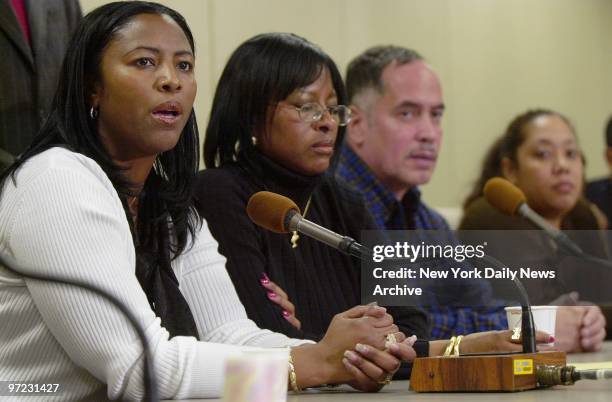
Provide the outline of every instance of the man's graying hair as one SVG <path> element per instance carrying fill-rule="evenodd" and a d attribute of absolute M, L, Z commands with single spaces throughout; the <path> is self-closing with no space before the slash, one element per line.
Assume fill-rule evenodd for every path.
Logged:
<path fill-rule="evenodd" d="M 347 68 L 346 81 L 349 103 L 354 103 L 354 98 L 365 90 L 369 89 L 373 89 L 382 94 L 383 92 L 382 74 L 384 69 L 389 65 L 395 62 L 398 65 L 404 65 L 415 61 L 424 60 L 422 56 L 414 50 L 397 46 L 389 45 L 379 46 L 371 47 L 351 61 Z"/>

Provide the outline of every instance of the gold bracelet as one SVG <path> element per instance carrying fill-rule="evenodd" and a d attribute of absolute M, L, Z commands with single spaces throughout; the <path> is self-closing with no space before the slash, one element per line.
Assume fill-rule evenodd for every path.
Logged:
<path fill-rule="evenodd" d="M 443 356 L 450 356 L 450 355 L 454 348 L 455 343 L 457 338 L 454 336 L 452 336 L 447 347 L 446 348 L 444 353 Z"/>
<path fill-rule="evenodd" d="M 460 356 L 459 346 L 463 337 L 463 335 L 459 335 L 456 340 L 453 349 L 453 356 Z"/>
<path fill-rule="evenodd" d="M 297 377 L 296 375 L 294 363 L 291 352 L 290 348 L 289 353 L 288 361 L 290 386 L 292 390 L 292 391 L 297 392 L 301 391 L 297 384 Z"/>

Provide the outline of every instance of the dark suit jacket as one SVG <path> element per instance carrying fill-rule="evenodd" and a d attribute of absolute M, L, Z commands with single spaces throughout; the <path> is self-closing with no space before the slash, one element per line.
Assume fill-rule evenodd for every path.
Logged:
<path fill-rule="evenodd" d="M 592 181 L 588 183 L 585 192 L 587 198 L 592 202 L 597 205 L 606 216 L 610 226 L 612 229 L 612 179 L 609 177 L 605 177 L 600 179 Z"/>
<path fill-rule="evenodd" d="M 0 148 L 14 155 L 21 153 L 31 141 L 48 113 L 52 98 L 55 92 L 61 65 L 71 35 L 82 15 L 78 0 L 25 0 L 32 43 L 30 47 L 16 18 L 9 0 L 0 0 Z"/>

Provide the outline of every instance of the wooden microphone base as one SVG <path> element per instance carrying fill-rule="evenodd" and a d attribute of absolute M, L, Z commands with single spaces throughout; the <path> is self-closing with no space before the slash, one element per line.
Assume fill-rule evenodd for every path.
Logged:
<path fill-rule="evenodd" d="M 454 357 L 432 357 L 415 359 L 410 380 L 410 388 L 417 392 L 512 392 L 533 389 L 537 388 L 536 369 L 539 365 L 566 366 L 566 352 L 549 351 L 533 353 L 469 355 Z"/>

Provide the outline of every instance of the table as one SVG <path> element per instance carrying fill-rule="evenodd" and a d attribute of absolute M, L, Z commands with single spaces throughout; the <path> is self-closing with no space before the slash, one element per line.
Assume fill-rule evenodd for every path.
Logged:
<path fill-rule="evenodd" d="M 352 390 L 348 387 L 342 387 L 329 391 L 309 390 L 299 394 L 288 393 L 287 402 L 356 402 L 365 401 L 388 402 L 396 402 L 445 401 L 489 401 L 502 402 L 506 401 L 519 402 L 612 402 L 612 380 L 592 381 L 582 380 L 571 386 L 558 386 L 551 388 L 512 393 L 416 393 L 408 389 L 409 381 L 395 381 L 377 393 L 364 393 Z M 607 361 L 612 361 L 612 342 L 605 342 L 603 352 L 597 353 L 569 354 L 568 363 Z M 200 399 L 195 401 L 207 402 L 216 401 L 221 401 L 221 399 Z"/>

